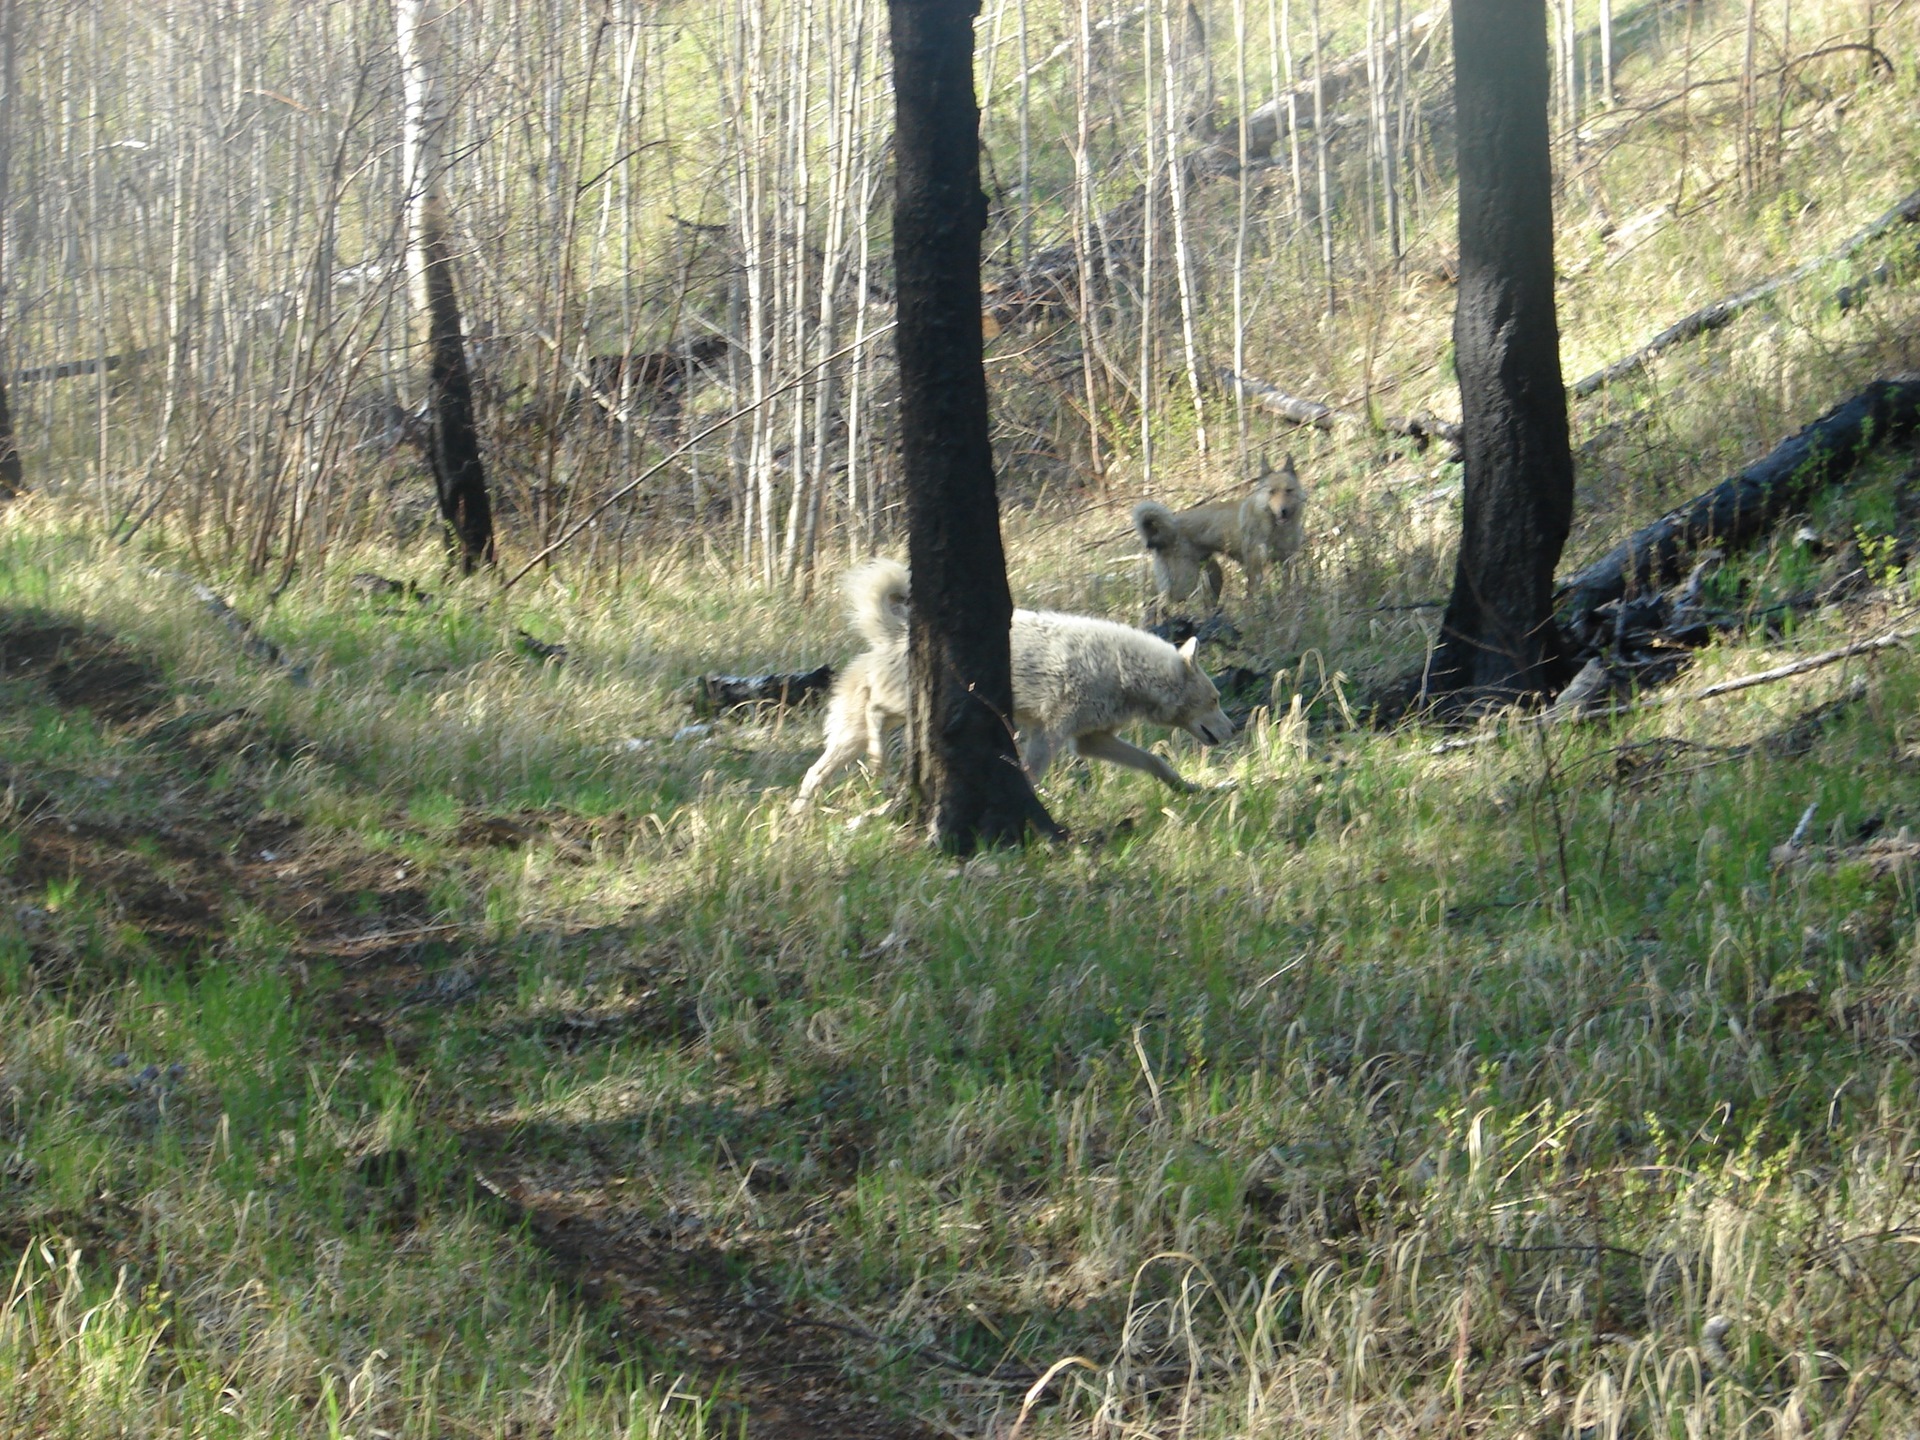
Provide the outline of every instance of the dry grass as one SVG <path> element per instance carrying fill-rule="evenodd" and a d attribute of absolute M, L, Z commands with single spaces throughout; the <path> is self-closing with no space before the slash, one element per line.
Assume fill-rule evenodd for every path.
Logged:
<path fill-rule="evenodd" d="M 950 865 L 876 814 L 884 786 L 850 778 L 802 821 L 784 808 L 818 738 L 812 717 L 733 718 L 690 733 L 684 686 L 700 672 L 806 668 L 852 649 L 828 592 L 806 604 L 741 579 L 710 545 L 624 556 L 620 583 L 571 555 L 509 595 L 444 578 L 430 549 L 368 546 L 272 595 L 245 575 L 210 576 L 312 679 L 293 686 L 148 566 L 179 567 L 187 538 L 161 520 L 124 548 L 52 500 L 14 508 L 0 537 L 0 604 L 95 626 L 152 665 L 162 696 L 132 721 L 102 721 L 9 660 L 0 729 L 8 786 L 0 859 L 0 1230 L 15 1268 L 0 1316 L 0 1430 L 77 1435 L 689 1435 L 727 1423 L 686 1394 L 753 1399 L 704 1353 L 704 1320 L 672 1344 L 643 1322 L 706 1290 L 667 1259 L 834 1329 L 838 1363 L 806 1379 L 884 1394 L 967 1435 L 1898 1435 L 1917 1424 L 1913 1036 L 1920 1025 L 1920 933 L 1901 830 L 1920 825 L 1920 668 L 1898 651 L 1707 704 L 1434 755 L 1427 735 L 1351 728 L 1364 686 L 1417 660 L 1449 576 L 1457 471 L 1376 436 L 1265 433 L 1254 444 L 1296 454 L 1313 490 L 1312 545 L 1261 598 L 1232 601 L 1242 640 L 1214 657 L 1274 673 L 1270 701 L 1236 745 L 1179 763 L 1234 790 L 1171 802 L 1140 776 L 1062 765 L 1046 795 L 1080 843 Z M 1595 129 L 1595 185 L 1568 183 L 1562 248 L 1568 376 L 1612 358 L 1685 309 L 1830 246 L 1909 187 L 1910 75 L 1804 109 L 1763 200 L 1737 200 L 1711 115 L 1694 116 L 1687 201 L 1631 250 L 1600 241 L 1591 195 L 1633 212 L 1669 199 L 1680 131 L 1644 120 L 1621 144 Z M 1576 559 L 1769 445 L 1869 375 L 1915 365 L 1911 276 L 1843 315 L 1811 281 L 1575 411 L 1584 452 Z M 1920 595 L 1893 556 L 1913 535 L 1911 457 L 1887 456 L 1805 518 L 1819 545 L 1783 538 L 1728 567 L 1715 600 L 1752 613 L 1879 554 L 1871 592 L 1769 630 L 1758 618 L 1694 657 L 1687 684 L 1747 671 L 1911 615 Z M 1285 310 L 1281 276 L 1262 374 L 1300 357 L 1312 392 L 1444 410 L 1447 295 L 1414 278 L 1381 282 L 1374 349 Z M 1147 589 L 1125 527 L 1140 479 L 1008 512 L 1009 567 L 1020 600 L 1136 619 Z M 525 1214 L 591 1221 L 611 1289 L 566 1288 L 564 1246 Z M 1192 499 L 1232 482 L 1222 458 L 1179 460 L 1154 485 Z M 416 581 L 434 600 L 370 600 L 346 578 L 360 569 Z M 1768 858 L 1812 804 L 1818 855 L 1784 868 Z M 474 1165 L 504 1177 L 524 1215 L 475 1193 Z M 1673 78 L 1632 61 L 1622 77 L 1644 98 Z M 517 632 L 567 647 L 557 664 L 530 656 Z M 1860 258 L 1910 263 L 1910 235 Z"/>

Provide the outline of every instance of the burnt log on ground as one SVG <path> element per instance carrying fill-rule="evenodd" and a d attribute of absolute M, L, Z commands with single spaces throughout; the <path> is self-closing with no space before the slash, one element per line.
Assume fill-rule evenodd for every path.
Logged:
<path fill-rule="evenodd" d="M 1734 550 L 1750 543 L 1821 490 L 1844 479 L 1875 448 L 1904 439 L 1920 427 L 1920 374 L 1876 381 L 1716 487 L 1639 530 L 1599 560 L 1561 581 L 1554 602 L 1563 626 L 1577 636 L 1590 630 L 1594 612 L 1614 599 L 1662 588 L 1678 579 L 1690 556 L 1708 543 Z"/>
<path fill-rule="evenodd" d="M 1238 392 L 1258 408 L 1299 425 L 1330 431 L 1339 423 L 1363 429 L 1372 427 L 1413 440 L 1421 450 L 1436 439 L 1456 448 L 1460 442 L 1460 426 L 1423 411 L 1405 416 L 1384 416 L 1372 421 L 1357 413 L 1291 395 L 1256 377 L 1239 375 L 1226 366 L 1216 367 L 1217 375 L 1230 392 Z"/>
<path fill-rule="evenodd" d="M 260 633 L 247 618 L 234 608 L 223 596 L 192 576 L 178 570 L 148 567 L 148 573 L 186 587 L 209 613 L 223 624 L 250 658 L 264 666 L 280 670 L 292 684 L 304 688 L 310 683 L 306 667 L 288 659 L 276 644 Z"/>
<path fill-rule="evenodd" d="M 1575 399 L 1586 397 L 1638 371 L 1663 352 L 1695 336 L 1721 328 L 1753 305 L 1829 264 L 1846 257 L 1896 226 L 1920 222 L 1920 190 L 1916 190 L 1832 251 L 1808 261 L 1787 272 L 1694 311 L 1663 330 L 1636 351 L 1575 382 L 1568 391 Z M 1883 265 L 1836 291 L 1833 298 L 1842 309 L 1850 309 L 1867 289 L 1891 275 L 1890 267 Z"/>
<path fill-rule="evenodd" d="M 807 672 L 748 675 L 711 674 L 702 676 L 691 687 L 690 702 L 695 713 L 704 716 L 720 715 L 746 707 L 785 709 L 804 706 L 826 695 L 831 689 L 836 673 L 832 666 L 824 664 Z"/>

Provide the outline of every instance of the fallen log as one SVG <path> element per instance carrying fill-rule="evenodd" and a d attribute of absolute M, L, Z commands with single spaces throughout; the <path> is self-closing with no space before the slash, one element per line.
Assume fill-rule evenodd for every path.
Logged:
<path fill-rule="evenodd" d="M 1252 377 L 1240 376 L 1227 367 L 1219 367 L 1217 373 L 1230 390 L 1239 393 L 1261 409 L 1296 423 L 1330 431 L 1338 419 L 1349 419 L 1322 403 L 1289 395 L 1264 381 Z"/>
<path fill-rule="evenodd" d="M 1391 63 L 1404 54 L 1409 73 L 1423 69 L 1430 59 L 1429 42 L 1441 20 L 1437 11 L 1423 11 L 1409 19 L 1403 29 L 1385 34 L 1379 56 L 1364 51 L 1323 67 L 1321 78 L 1323 112 L 1338 104 L 1356 83 L 1365 83 L 1370 63 L 1377 64 L 1381 54 Z M 1289 121 L 1302 131 L 1313 126 L 1314 82 L 1310 79 L 1297 83 L 1290 92 L 1278 96 L 1247 112 L 1247 156 L 1254 161 L 1269 158 L 1289 133 Z M 1219 127 L 1216 147 L 1238 159 L 1238 121 L 1230 121 Z"/>
<path fill-rule="evenodd" d="M 1907 645 L 1920 635 L 1920 630 L 1892 631 L 1761 671 L 1735 677 L 1683 693 L 1643 698 L 1590 708 L 1575 706 L 1550 709 L 1520 722 L 1526 729 L 1546 729 L 1566 724 L 1607 720 L 1647 710 L 1700 702 L 1791 678 L 1858 656 Z M 1487 731 L 1473 736 L 1437 742 L 1428 751 L 1435 756 L 1486 745 L 1507 731 Z"/>
<path fill-rule="evenodd" d="M 23 385 L 115 371 L 124 367 L 136 366 L 151 357 L 155 352 L 153 347 L 146 347 L 134 351 L 60 362 L 17 370 L 8 377 L 8 384 Z"/>
<path fill-rule="evenodd" d="M 181 571 L 149 567 L 151 573 L 186 587 L 210 614 L 225 626 L 248 656 L 264 666 L 281 669 L 290 683 L 303 688 L 311 682 L 305 667 L 286 658 L 278 646 L 264 636 L 222 596 L 204 583 Z"/>
<path fill-rule="evenodd" d="M 1916 190 L 1831 252 L 1805 262 L 1789 271 L 1699 309 L 1664 329 L 1636 351 L 1576 381 L 1568 392 L 1575 398 L 1583 398 L 1639 370 L 1664 351 L 1690 338 L 1722 327 L 1745 310 L 1783 288 L 1800 281 L 1825 266 L 1846 257 L 1895 226 L 1920 221 L 1920 190 Z M 1854 303 L 1854 297 L 1873 277 L 1843 288 L 1834 296 L 1844 309 Z"/>
<path fill-rule="evenodd" d="M 1369 421 L 1360 414 L 1291 395 L 1256 377 L 1239 375 L 1226 366 L 1218 366 L 1215 372 L 1230 391 L 1241 395 L 1259 408 L 1294 423 L 1329 431 L 1338 423 L 1361 429 L 1368 429 Z M 1407 416 L 1384 416 L 1373 422 L 1379 429 L 1414 440 L 1421 449 L 1436 439 L 1457 447 L 1461 428 L 1423 410 Z"/>
<path fill-rule="evenodd" d="M 1776 447 L 1772 452 L 1700 496 L 1637 531 L 1609 553 L 1561 582 L 1554 603 L 1568 629 L 1581 633 L 1594 609 L 1626 594 L 1658 589 L 1677 580 L 1688 556 L 1708 542 L 1735 549 L 1751 541 L 1820 490 L 1841 480 L 1874 448 L 1905 437 L 1920 426 L 1920 373 L 1876 381 Z"/>
<path fill-rule="evenodd" d="M 1001 330 L 1081 309 L 1080 268 L 1084 250 L 1089 285 L 1096 296 L 1117 276 L 1136 272 L 1143 262 L 1148 191 L 1144 185 L 1093 220 L 1078 249 L 1071 239 L 1031 253 L 1020 266 L 1006 271 L 982 291 L 982 310 Z M 1297 84 L 1292 91 L 1247 112 L 1247 169 L 1267 168 L 1288 132 L 1289 114 L 1300 130 L 1312 126 L 1313 86 L 1310 80 Z M 1190 185 L 1237 175 L 1241 167 L 1238 118 L 1211 127 L 1197 145 L 1179 157 L 1183 181 Z M 1364 50 L 1326 66 L 1322 75 L 1322 112 L 1329 126 L 1336 120 L 1333 111 L 1365 77 L 1378 57 Z M 1409 73 L 1423 69 L 1433 48 L 1429 43 L 1439 32 L 1439 12 L 1424 11 L 1408 20 L 1404 31 L 1386 36 L 1386 55 L 1407 54 Z M 1157 203 L 1170 203 L 1170 178 L 1164 174 L 1155 177 Z M 1065 44 L 1048 56 L 1048 61 L 1068 51 Z"/>
<path fill-rule="evenodd" d="M 831 688 L 836 673 L 830 665 L 822 665 L 810 671 L 798 673 L 771 673 L 756 675 L 734 675 L 712 674 L 702 676 L 694 683 L 689 699 L 696 714 L 717 715 L 746 706 L 769 706 L 780 709 L 803 705 L 825 695 Z"/>

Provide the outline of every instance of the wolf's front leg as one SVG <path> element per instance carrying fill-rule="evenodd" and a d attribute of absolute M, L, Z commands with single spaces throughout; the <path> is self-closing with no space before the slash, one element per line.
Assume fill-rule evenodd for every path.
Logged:
<path fill-rule="evenodd" d="M 1078 736 L 1075 742 L 1078 753 L 1090 759 L 1098 759 L 1150 774 L 1178 792 L 1189 793 L 1198 788 L 1184 779 L 1166 762 L 1158 756 L 1134 746 L 1109 732 L 1094 732 Z"/>
<path fill-rule="evenodd" d="M 1050 765 L 1057 743 L 1056 738 L 1049 732 L 1042 729 L 1022 733 L 1019 739 L 1021 758 L 1032 782 L 1038 784 Z"/>

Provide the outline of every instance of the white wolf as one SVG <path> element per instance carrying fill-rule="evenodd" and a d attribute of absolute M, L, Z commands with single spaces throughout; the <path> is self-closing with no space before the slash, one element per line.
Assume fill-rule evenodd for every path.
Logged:
<path fill-rule="evenodd" d="M 1300 550 L 1305 542 L 1304 517 L 1307 495 L 1290 455 L 1277 471 L 1265 460 L 1251 492 L 1241 499 L 1174 512 L 1158 501 L 1141 501 L 1132 512 L 1136 530 L 1152 561 L 1155 585 L 1162 602 L 1177 603 L 1198 595 L 1204 605 L 1218 604 L 1224 582 L 1217 555 L 1226 554 L 1243 566 L 1249 591 L 1260 585 L 1268 565 L 1282 562 Z"/>
<path fill-rule="evenodd" d="M 1194 640 L 1179 649 L 1153 635 L 1105 619 L 1016 609 L 1010 635 L 1015 721 L 1025 767 L 1038 782 L 1057 751 L 1069 744 L 1081 755 L 1144 771 L 1179 792 L 1195 789 L 1160 757 L 1120 740 L 1114 732 L 1132 722 L 1149 722 L 1186 730 L 1207 746 L 1225 742 L 1233 733 L 1232 721 L 1221 711 L 1215 686 L 1194 662 Z M 869 646 L 842 671 L 832 690 L 823 752 L 804 778 L 792 809 L 803 810 L 828 780 L 864 753 L 875 770 L 883 765 L 887 732 L 906 720 L 910 690 L 907 651 L 908 570 L 895 560 L 875 560 L 849 573 L 844 582 L 852 624 Z"/>

